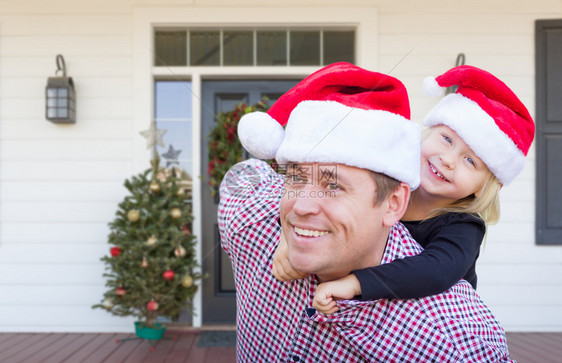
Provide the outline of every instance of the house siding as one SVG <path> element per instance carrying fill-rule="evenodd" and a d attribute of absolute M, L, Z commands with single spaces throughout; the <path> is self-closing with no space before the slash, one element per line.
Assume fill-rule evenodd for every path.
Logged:
<path fill-rule="evenodd" d="M 107 235 L 118 204 L 125 195 L 123 180 L 149 165 L 143 141 L 137 130 L 147 128 L 151 115 L 147 107 L 139 109 L 138 92 L 149 94 L 151 69 L 146 55 L 139 61 L 134 42 L 139 36 L 135 21 L 147 7 L 158 7 L 164 14 L 213 7 L 211 14 L 233 6 L 231 1 L 156 1 L 84 1 L 59 0 L 46 3 L 39 1 L 1 2 L 0 10 L 0 331 L 130 331 L 132 319 L 115 317 L 103 311 L 91 309 L 105 291 L 101 256 L 108 253 Z M 295 16 L 302 7 L 331 8 L 336 22 L 340 11 L 356 6 L 374 8 L 373 22 L 366 25 L 361 36 L 372 37 L 377 54 L 360 54 L 360 65 L 377 65 L 378 71 L 390 73 L 404 82 L 411 98 L 412 118 L 418 122 L 437 101 L 422 94 L 421 84 L 426 75 L 437 75 L 453 66 L 458 53 L 465 52 L 467 63 L 489 70 L 507 83 L 534 114 L 534 20 L 562 17 L 562 2 L 545 0 L 452 2 L 448 1 L 381 1 L 354 1 L 341 6 L 341 1 L 240 1 L 236 5 L 261 14 L 260 21 L 276 21 L 276 14 L 267 10 L 272 7 L 294 8 Z M 562 331 L 562 246 L 536 246 L 534 238 L 535 182 L 535 152 L 532 146 L 524 172 L 501 193 L 502 211 L 501 223 L 491 227 L 477 266 L 479 281 L 478 292 L 508 331 Z M 53 76 L 56 68 L 55 55 L 64 54 L 68 75 L 74 78 L 77 95 L 77 122 L 73 125 L 55 125 L 44 119 L 44 90 L 47 77 Z M 210 15 L 200 19 L 200 23 L 217 25 L 217 20 Z M 148 51 L 151 39 L 142 39 Z M 165 16 L 154 20 L 160 25 Z"/>
<path fill-rule="evenodd" d="M 116 318 L 100 310 L 92 310 L 90 306 L 99 302 L 105 290 L 104 267 L 99 258 L 108 252 L 107 237 L 109 230 L 107 225 L 113 218 L 117 204 L 125 195 L 123 180 L 132 174 L 133 107 L 132 48 L 132 8 L 91 2 L 53 2 L 49 4 L 36 1 L 0 5 L 0 198 L 0 331 L 130 331 L 131 319 Z M 77 123 L 73 125 L 56 125 L 44 120 L 46 78 L 55 75 L 55 55 L 64 54 L 68 75 L 74 78 L 77 95 Z"/>

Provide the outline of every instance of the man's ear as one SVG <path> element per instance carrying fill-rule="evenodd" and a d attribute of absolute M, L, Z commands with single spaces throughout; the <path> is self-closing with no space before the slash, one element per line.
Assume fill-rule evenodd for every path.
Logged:
<path fill-rule="evenodd" d="M 402 182 L 387 198 L 385 202 L 387 208 L 385 213 L 383 217 L 383 225 L 389 227 L 393 226 L 397 222 L 402 218 L 406 211 L 410 197 L 410 188 L 407 184 Z"/>

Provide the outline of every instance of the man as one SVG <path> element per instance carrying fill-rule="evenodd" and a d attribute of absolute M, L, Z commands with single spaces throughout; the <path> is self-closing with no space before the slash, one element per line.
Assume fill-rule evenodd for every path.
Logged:
<path fill-rule="evenodd" d="M 239 132 L 242 143 L 252 154 L 265 159 L 275 157 L 278 163 L 286 165 L 286 177 L 276 174 L 266 163 L 253 159 L 232 167 L 221 186 L 221 202 L 218 216 L 222 245 L 232 261 L 237 291 L 238 360 L 246 362 L 299 361 L 313 362 L 354 361 L 388 362 L 397 361 L 506 361 L 508 356 L 505 335 L 501 327 L 467 282 L 462 281 L 443 294 L 416 300 L 339 301 L 339 311 L 331 315 L 318 314 L 311 306 L 317 284 L 346 276 L 352 271 L 420 253 L 421 249 L 399 221 L 406 208 L 411 188 L 419 185 L 419 128 L 409 120 L 409 104 L 404 86 L 394 78 L 343 63 L 339 63 L 324 68 L 308 77 L 280 98 L 268 112 L 248 114 L 240 121 Z M 286 236 L 290 261 L 294 269 L 312 274 L 301 280 L 280 282 L 272 275 L 272 258 L 280 239 L 281 228 Z"/>

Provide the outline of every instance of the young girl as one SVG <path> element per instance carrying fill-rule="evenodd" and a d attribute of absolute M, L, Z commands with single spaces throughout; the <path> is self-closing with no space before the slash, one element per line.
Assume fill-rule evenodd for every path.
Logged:
<path fill-rule="evenodd" d="M 312 306 L 323 313 L 331 314 L 338 310 L 335 300 L 358 297 L 363 300 L 420 298 L 440 293 L 447 290 L 461 279 L 466 279 L 475 289 L 477 284 L 475 266 L 486 229 L 486 224 L 496 223 L 499 218 L 499 191 L 503 185 L 508 185 L 524 167 L 524 160 L 534 136 L 534 124 L 526 108 L 506 85 L 488 72 L 471 66 L 459 66 L 434 79 L 426 79 L 424 87 L 428 93 L 440 92 L 440 87 L 458 86 L 457 92 L 444 97 L 426 116 L 424 123 L 428 128 L 424 132 L 421 148 L 421 183 L 419 188 L 412 192 L 410 203 L 402 221 L 414 238 L 425 249 L 421 254 L 374 267 L 355 271 L 345 278 L 319 284 Z M 287 255 L 287 246 L 283 236 L 274 257 L 273 274 L 282 281 L 304 277 L 301 273 L 291 268 Z"/>

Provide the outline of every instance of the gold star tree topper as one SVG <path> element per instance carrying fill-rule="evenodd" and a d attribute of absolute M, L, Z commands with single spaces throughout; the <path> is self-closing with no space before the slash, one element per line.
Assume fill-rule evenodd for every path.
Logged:
<path fill-rule="evenodd" d="M 147 139 L 147 149 L 151 148 L 152 147 L 156 144 L 157 144 L 162 147 L 164 147 L 163 137 L 167 130 L 163 130 L 157 129 L 155 124 L 156 123 L 152 122 L 148 130 L 141 131 L 140 134 Z"/>

